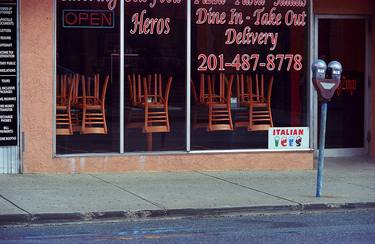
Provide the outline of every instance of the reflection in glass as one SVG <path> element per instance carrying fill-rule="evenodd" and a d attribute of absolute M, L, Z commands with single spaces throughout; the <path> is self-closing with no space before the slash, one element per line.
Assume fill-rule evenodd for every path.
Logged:
<path fill-rule="evenodd" d="M 328 106 L 326 145 L 327 148 L 360 148 L 364 147 L 364 124 L 365 109 L 364 105 L 365 93 L 365 73 L 366 27 L 365 20 L 361 19 L 321 19 L 319 22 L 319 48 L 318 52 L 319 58 L 324 59 L 327 63 L 333 60 L 338 60 L 343 66 L 343 72 L 340 85 Z"/>
<path fill-rule="evenodd" d="M 57 50 L 56 57 L 57 61 L 56 94 L 56 154 L 96 153 L 119 152 L 119 64 L 118 60 L 119 48 L 119 5 L 114 9 L 109 8 L 108 4 L 104 2 L 66 2 L 58 1 L 56 13 L 57 19 Z"/>
<path fill-rule="evenodd" d="M 273 1 L 260 1 L 256 4 L 251 1 L 227 1 L 223 4 L 212 1 L 192 1 L 192 31 L 191 36 L 192 50 L 191 54 L 192 66 L 191 97 L 192 101 L 191 118 L 191 150 L 230 149 L 247 149 L 268 148 L 268 129 L 272 127 L 294 127 L 307 126 L 307 50 L 308 6 L 288 7 L 278 6 L 274 8 Z M 273 13 L 282 17 L 279 24 L 276 18 L 272 19 Z"/>
<path fill-rule="evenodd" d="M 186 77 L 186 6 L 185 1 L 166 1 L 162 3 L 158 3 L 154 6 L 148 3 L 134 2 L 125 3 L 125 114 L 125 152 L 151 151 L 169 151 L 186 150 Z"/>

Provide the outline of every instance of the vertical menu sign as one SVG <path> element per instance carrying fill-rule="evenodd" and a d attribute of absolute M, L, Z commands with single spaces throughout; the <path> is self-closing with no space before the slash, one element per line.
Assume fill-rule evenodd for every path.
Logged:
<path fill-rule="evenodd" d="M 17 50 L 18 30 L 17 26 L 18 4 L 18 0 L 0 0 L 0 146 L 17 146 L 18 136 L 18 115 L 17 92 L 17 66 L 18 54 Z"/>

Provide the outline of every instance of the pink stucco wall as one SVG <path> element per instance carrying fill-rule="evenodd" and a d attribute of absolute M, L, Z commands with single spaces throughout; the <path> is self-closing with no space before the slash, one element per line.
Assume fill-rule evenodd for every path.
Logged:
<path fill-rule="evenodd" d="M 98 157 L 54 158 L 53 153 L 53 45 L 53 7 L 52 0 L 22 0 L 21 5 L 21 124 L 21 129 L 25 134 L 25 146 L 23 156 L 24 173 L 42 172 L 47 173 L 103 172 L 146 171 L 165 171 L 170 170 L 174 171 L 187 170 L 249 170 L 272 169 L 278 170 L 293 169 L 311 169 L 313 165 L 313 152 L 275 153 L 249 153 L 176 155 L 154 156 L 132 156 Z"/>

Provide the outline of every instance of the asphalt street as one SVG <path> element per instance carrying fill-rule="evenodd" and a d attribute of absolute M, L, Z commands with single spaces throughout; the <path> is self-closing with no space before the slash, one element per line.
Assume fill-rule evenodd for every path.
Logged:
<path fill-rule="evenodd" d="M 220 217 L 160 219 L 133 220 L 105 222 L 88 222 L 57 224 L 21 225 L 15 226 L 0 226 L 0 243 L 119 243 L 230 243 L 362 243 L 375 243 L 375 210 L 356 210 L 354 211 L 328 211 L 303 213 L 265 214 Z"/>

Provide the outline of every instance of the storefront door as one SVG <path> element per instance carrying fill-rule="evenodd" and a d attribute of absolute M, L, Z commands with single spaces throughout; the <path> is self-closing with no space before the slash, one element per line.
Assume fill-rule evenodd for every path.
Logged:
<path fill-rule="evenodd" d="M 351 156 L 365 154 L 367 153 L 368 112 L 368 75 L 367 71 L 368 57 L 368 34 L 367 19 L 359 17 L 348 17 L 318 16 L 315 23 L 318 29 L 317 34 L 317 57 L 324 60 L 328 63 L 333 60 L 339 61 L 343 66 L 343 73 L 341 83 L 332 100 L 328 105 L 328 110 L 326 142 L 326 156 Z M 319 118 L 317 122 L 319 129 L 320 113 L 320 106 L 317 106 Z M 316 139 L 319 139 L 317 135 Z"/>

